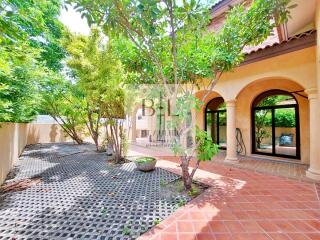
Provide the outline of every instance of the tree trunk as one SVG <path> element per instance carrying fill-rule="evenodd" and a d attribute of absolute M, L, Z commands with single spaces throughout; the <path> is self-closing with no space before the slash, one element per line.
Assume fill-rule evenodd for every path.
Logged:
<path fill-rule="evenodd" d="M 118 137 L 118 131 L 117 131 L 118 126 L 115 122 L 114 124 L 110 125 L 111 140 L 113 148 L 114 154 L 114 159 L 116 163 L 120 163 L 121 159 L 121 153 L 120 148 L 119 144 L 120 145 Z"/>
<path fill-rule="evenodd" d="M 96 151 L 99 151 L 99 126 L 100 116 L 96 121 L 96 126 L 94 126 L 94 121 L 92 116 L 93 112 L 89 109 L 89 106 L 87 106 L 87 113 L 88 123 L 86 123 L 87 127 L 92 138 L 96 147 Z"/>
<path fill-rule="evenodd" d="M 256 142 L 257 142 L 257 148 L 260 149 L 261 147 L 261 142 L 258 138 Z"/>
<path fill-rule="evenodd" d="M 112 146 L 113 154 L 113 159 L 115 162 L 116 163 L 120 163 L 122 159 L 123 161 L 124 156 L 123 155 L 124 151 L 122 137 L 124 133 L 123 132 L 123 124 L 118 122 L 117 120 L 110 122 L 105 125 L 106 126 L 106 130 L 108 143 L 109 144 Z"/>
<path fill-rule="evenodd" d="M 120 163 L 121 159 L 121 156 L 116 150 L 115 155 L 115 161 L 116 163 Z"/>
<path fill-rule="evenodd" d="M 62 117 L 58 117 L 55 115 L 49 115 L 54 118 L 59 125 L 73 140 L 77 142 L 78 145 L 83 144 L 83 140 L 78 136 L 76 129 L 74 125 L 70 127 L 66 127 L 66 124 Z M 62 121 L 62 123 L 59 122 Z"/>
<path fill-rule="evenodd" d="M 74 128 L 76 127 L 71 127 L 70 132 L 65 130 L 70 137 L 80 145 L 81 144 L 83 144 L 83 140 L 81 139 L 77 133 L 76 129 Z"/>
<path fill-rule="evenodd" d="M 83 145 L 83 140 L 75 133 L 73 134 L 71 135 L 73 136 L 70 135 L 71 138 L 77 142 L 77 144 L 81 145 L 82 143 Z"/>
<path fill-rule="evenodd" d="M 188 160 L 186 156 L 182 156 L 180 157 L 181 161 L 182 177 L 185 189 L 185 190 L 190 191 L 192 188 L 192 179 L 189 172 L 189 164 Z"/>
<path fill-rule="evenodd" d="M 93 140 L 96 147 L 96 151 L 99 151 L 99 134 L 95 131 L 92 129 L 91 130 L 91 136 Z"/>
<path fill-rule="evenodd" d="M 93 139 L 94 143 L 96 147 L 96 151 L 99 151 L 99 146 L 98 137 L 94 136 Z"/>

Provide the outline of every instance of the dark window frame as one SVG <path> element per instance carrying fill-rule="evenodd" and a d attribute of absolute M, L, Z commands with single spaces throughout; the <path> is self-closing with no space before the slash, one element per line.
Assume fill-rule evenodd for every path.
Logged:
<path fill-rule="evenodd" d="M 208 105 L 212 102 L 215 101 L 219 101 L 222 103 L 219 104 L 223 104 L 224 102 L 223 98 L 221 97 L 217 97 L 212 99 L 207 103 L 205 110 L 204 119 L 204 130 L 207 131 L 207 113 L 213 114 L 211 113 L 216 113 L 217 121 L 216 127 L 217 137 L 216 135 L 217 140 L 216 144 L 219 145 L 219 148 L 225 150 L 226 148 L 227 147 L 220 146 L 220 137 L 219 121 L 219 117 L 220 113 L 226 113 L 226 109 L 220 109 L 214 110 L 208 109 Z M 221 98 L 223 101 L 221 102 Z"/>
<path fill-rule="evenodd" d="M 257 96 L 253 102 L 251 109 L 251 132 L 252 142 L 251 140 L 252 148 L 252 153 L 255 154 L 263 155 L 280 157 L 301 160 L 300 132 L 300 122 L 299 105 L 297 100 L 295 96 L 289 92 L 283 90 L 275 89 L 264 92 Z M 295 117 L 296 139 L 296 155 L 277 154 L 275 146 L 276 141 L 275 130 L 275 110 L 279 109 L 283 109 L 286 108 L 295 108 Z M 256 148 L 256 144 L 255 121 L 255 114 L 256 110 L 271 110 L 272 114 L 272 153 L 259 152 Z M 274 96 L 276 95 L 286 95 L 291 97 L 295 100 L 296 104 L 289 104 L 273 106 L 260 106 L 262 107 L 255 106 L 267 97 Z"/>

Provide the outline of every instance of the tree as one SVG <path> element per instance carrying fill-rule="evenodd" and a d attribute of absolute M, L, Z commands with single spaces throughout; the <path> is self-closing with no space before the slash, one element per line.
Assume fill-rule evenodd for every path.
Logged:
<path fill-rule="evenodd" d="M 105 124 L 107 137 L 107 143 L 111 146 L 114 153 L 114 161 L 119 164 L 124 158 L 127 148 L 127 144 L 125 131 L 124 127 L 125 113 L 125 90 L 118 86 L 114 85 L 113 87 L 109 89 L 108 93 L 104 96 L 104 100 L 106 104 L 105 106 L 104 113 L 106 120 Z"/>
<path fill-rule="evenodd" d="M 0 121 L 23 122 L 28 122 L 32 120 L 37 113 L 40 100 L 39 87 L 41 79 L 52 71 L 58 71 L 62 66 L 60 62 L 63 57 L 63 51 L 59 44 L 60 34 L 63 29 L 63 25 L 58 20 L 60 9 L 60 0 L 39 1 L 25 0 L 2 0 L 0 3 L 0 50 L 1 54 L 0 65 Z"/>
<path fill-rule="evenodd" d="M 7 122 L 28 122 L 32 120 L 37 113 L 37 109 L 39 97 L 38 84 L 39 83 L 42 69 L 39 72 L 39 68 L 36 66 L 35 53 L 33 50 L 25 51 L 24 46 L 20 46 L 14 50 L 16 51 L 21 48 L 21 52 L 17 52 L 13 58 L 9 57 L 13 61 L 9 64 L 11 65 L 9 70 L 5 72 L 0 70 L 0 121 Z"/>
<path fill-rule="evenodd" d="M 281 127 L 292 128 L 296 126 L 296 120 L 295 109 L 291 108 L 287 109 L 278 109 L 275 115 L 275 127 Z"/>
<path fill-rule="evenodd" d="M 147 0 L 120 1 L 116 0 L 95 1 L 85 0 L 72 0 L 68 2 L 75 2 L 78 8 L 87 19 L 102 26 L 106 33 L 113 37 L 121 35 L 125 37 L 129 43 L 124 51 L 136 53 L 139 59 L 131 59 L 131 66 L 127 68 L 136 71 L 140 78 L 140 83 L 148 83 L 152 82 L 162 85 L 165 90 L 165 97 L 170 98 L 173 111 L 178 116 L 175 127 L 179 133 L 177 140 L 176 147 L 179 151 L 184 185 L 187 190 L 191 189 L 192 178 L 195 171 L 189 172 L 189 165 L 194 152 L 198 148 L 196 143 L 189 147 L 184 146 L 182 141 L 195 129 L 187 124 L 188 119 L 181 117 L 186 111 L 185 107 L 191 102 L 193 107 L 202 103 L 206 95 L 199 101 L 193 97 L 195 87 L 200 85 L 209 92 L 214 88 L 223 73 L 231 70 L 243 61 L 244 57 L 243 48 L 248 45 L 257 45 L 267 38 L 276 25 L 283 22 L 287 19 L 289 12 L 287 7 L 290 0 L 256 0 L 247 8 L 241 4 L 229 9 L 224 25 L 218 33 L 207 33 L 207 27 L 210 21 L 210 15 L 208 5 L 202 5 L 201 1 Z M 201 160 L 197 159 L 196 168 L 198 167 Z M 178 108 L 177 101 L 181 107 Z"/>
<path fill-rule="evenodd" d="M 48 78 L 42 84 L 41 90 L 42 100 L 41 107 L 51 116 L 52 116 L 61 127 L 73 140 L 79 144 L 83 143 L 81 136 L 83 132 L 83 120 L 82 115 L 84 107 L 84 100 L 83 93 L 78 89 L 76 85 L 72 84 L 69 80 L 65 80 L 63 76 L 56 74 L 54 77 Z"/>
<path fill-rule="evenodd" d="M 106 113 L 110 101 L 115 101 L 110 96 L 114 88 L 118 92 L 119 84 L 124 81 L 125 77 L 124 71 L 121 63 L 112 52 L 111 44 L 106 41 L 107 39 L 102 36 L 99 30 L 92 28 L 90 36 L 76 35 L 69 33 L 64 40 L 64 45 L 68 54 L 67 65 L 71 70 L 79 88 L 84 94 L 85 106 L 84 121 L 98 151 L 100 147 L 101 126 L 104 125 L 103 118 L 111 116 Z M 115 108 L 111 108 L 112 111 L 116 111 Z"/>

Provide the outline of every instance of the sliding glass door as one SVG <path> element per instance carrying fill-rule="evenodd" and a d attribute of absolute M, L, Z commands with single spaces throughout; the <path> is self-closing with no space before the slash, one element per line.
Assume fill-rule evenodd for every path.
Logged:
<path fill-rule="evenodd" d="M 268 92 L 258 97 L 253 106 L 252 113 L 253 131 L 253 153 L 269 155 L 300 159 L 300 143 L 299 120 L 298 104 L 293 96 L 289 93 L 278 90 L 275 92 Z"/>

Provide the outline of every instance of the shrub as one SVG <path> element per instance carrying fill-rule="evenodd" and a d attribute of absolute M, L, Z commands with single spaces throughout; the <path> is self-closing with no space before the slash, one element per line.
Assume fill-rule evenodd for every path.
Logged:
<path fill-rule="evenodd" d="M 136 162 L 139 163 L 147 163 L 155 161 L 156 159 L 152 157 L 141 157 L 137 159 Z"/>

